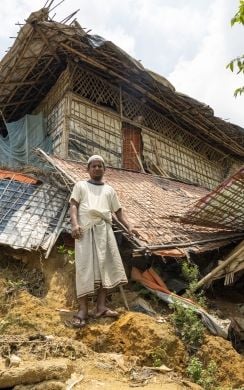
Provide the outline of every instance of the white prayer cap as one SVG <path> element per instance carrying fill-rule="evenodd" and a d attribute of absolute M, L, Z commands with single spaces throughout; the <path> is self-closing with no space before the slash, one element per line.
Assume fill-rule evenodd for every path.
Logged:
<path fill-rule="evenodd" d="M 105 164 L 104 159 L 99 155 L 93 155 L 88 159 L 87 164 L 89 165 L 92 161 L 97 160 L 101 161 L 105 166 Z"/>

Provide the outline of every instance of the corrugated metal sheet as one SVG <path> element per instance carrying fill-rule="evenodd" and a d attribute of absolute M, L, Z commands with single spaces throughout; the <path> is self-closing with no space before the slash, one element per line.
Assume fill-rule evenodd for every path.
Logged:
<path fill-rule="evenodd" d="M 61 190 L 47 183 L 39 184 L 27 176 L 13 172 L 8 172 L 5 178 L 1 170 L 0 183 L 0 244 L 10 246 L 14 248 L 21 248 L 31 250 L 41 248 L 47 249 L 54 244 L 57 237 L 60 231 L 57 231 L 57 227 L 61 228 L 61 223 L 63 219 L 63 213 L 64 207 L 67 208 L 67 192 Z"/>

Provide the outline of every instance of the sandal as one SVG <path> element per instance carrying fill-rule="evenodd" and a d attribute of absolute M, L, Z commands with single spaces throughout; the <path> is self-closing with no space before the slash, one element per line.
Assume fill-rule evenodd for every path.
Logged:
<path fill-rule="evenodd" d="M 65 325 L 69 327 L 76 328 L 80 329 L 86 326 L 86 318 L 82 318 L 81 316 L 77 315 L 73 315 L 73 316 L 72 320 L 69 320 L 65 321 Z"/>
<path fill-rule="evenodd" d="M 104 317 L 117 318 L 119 315 L 119 313 L 108 308 L 106 308 L 103 312 L 99 313 L 97 313 L 95 314 L 95 318 L 100 318 Z"/>

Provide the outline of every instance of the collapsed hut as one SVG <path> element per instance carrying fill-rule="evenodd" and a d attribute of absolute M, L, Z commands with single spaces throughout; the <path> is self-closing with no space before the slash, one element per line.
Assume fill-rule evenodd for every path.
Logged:
<path fill-rule="evenodd" d="M 240 251 L 235 252 L 234 246 L 240 243 L 244 236 L 243 203 L 243 192 L 244 130 L 240 127 L 216 117 L 211 107 L 179 92 L 163 77 L 149 70 L 114 44 L 83 29 L 72 14 L 60 22 L 51 19 L 48 6 L 28 16 L 15 41 L 0 63 L 0 162 L 2 166 L 0 173 L 0 245 L 18 250 L 41 251 L 47 259 L 52 249 L 61 236 L 65 243 L 70 230 L 67 212 L 69 194 L 74 182 L 87 177 L 84 163 L 91 154 L 101 154 L 109 166 L 106 177 L 108 182 L 116 189 L 124 207 L 140 234 L 138 239 L 128 237 L 123 227 L 114 221 L 115 231 L 124 260 L 131 265 L 144 268 L 159 260 L 164 266 L 164 276 L 169 288 L 176 291 L 179 285 L 173 281 L 179 270 L 178 265 L 179 259 L 187 258 L 198 264 L 204 277 L 218 265 L 218 261 L 228 259 L 229 255 L 236 260 L 207 280 L 225 276 L 226 284 L 240 278 L 244 265 Z"/>

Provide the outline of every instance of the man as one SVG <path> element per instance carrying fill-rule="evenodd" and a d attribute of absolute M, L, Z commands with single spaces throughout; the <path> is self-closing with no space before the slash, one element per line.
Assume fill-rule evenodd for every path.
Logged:
<path fill-rule="evenodd" d="M 72 228 L 72 235 L 75 239 L 76 288 L 80 307 L 78 312 L 71 321 L 72 326 L 80 328 L 86 325 L 86 321 L 88 317 L 88 306 L 87 297 L 97 292 L 97 304 L 95 317 L 98 318 L 102 316 L 117 317 L 118 313 L 109 309 L 105 304 L 106 298 L 106 291 L 116 286 L 127 283 L 127 279 L 112 228 L 112 214 L 114 213 L 119 221 L 127 228 L 129 234 L 137 233 L 126 220 L 116 193 L 112 187 L 102 181 L 105 171 L 105 164 L 102 156 L 94 155 L 88 159 L 88 172 L 91 178 L 87 181 L 79 181 L 74 187 L 70 199 L 70 212 Z"/>

